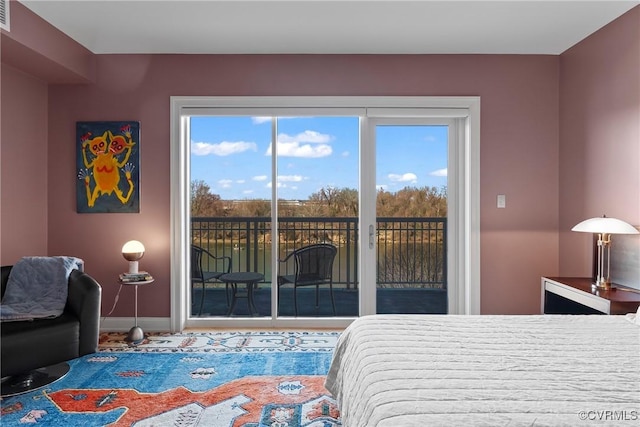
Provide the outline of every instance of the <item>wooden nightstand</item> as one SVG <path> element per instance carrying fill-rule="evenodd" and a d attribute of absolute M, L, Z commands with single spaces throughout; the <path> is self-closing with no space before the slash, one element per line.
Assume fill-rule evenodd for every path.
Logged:
<path fill-rule="evenodd" d="M 541 311 L 545 314 L 624 314 L 636 311 L 640 305 L 640 290 L 623 290 L 631 288 L 613 284 L 618 289 L 592 292 L 592 278 L 565 277 L 541 277 Z"/>

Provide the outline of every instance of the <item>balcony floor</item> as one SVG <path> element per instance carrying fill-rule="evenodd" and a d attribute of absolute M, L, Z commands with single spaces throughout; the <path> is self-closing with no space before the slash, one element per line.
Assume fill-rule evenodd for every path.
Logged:
<path fill-rule="evenodd" d="M 382 288 L 377 290 L 377 313 L 382 314 L 447 314 L 447 295 L 446 290 Z M 329 317 L 333 315 L 329 290 L 325 288 L 320 288 L 319 309 L 315 309 L 315 288 L 298 288 L 298 317 Z M 198 316 L 202 288 L 197 284 L 192 294 L 193 302 L 192 311 L 195 317 L 215 317 L 226 316 L 228 308 L 226 301 L 224 288 L 209 288 L 205 290 L 205 300 L 202 315 Z M 340 288 L 334 289 L 334 297 L 336 305 L 336 316 L 349 317 L 358 315 L 358 290 Z M 254 291 L 254 302 L 259 316 L 270 316 L 271 310 L 271 289 L 262 287 Z M 281 288 L 280 302 L 281 316 L 294 316 L 293 291 L 290 286 Z M 231 316 L 249 316 L 246 298 L 239 298 Z"/>

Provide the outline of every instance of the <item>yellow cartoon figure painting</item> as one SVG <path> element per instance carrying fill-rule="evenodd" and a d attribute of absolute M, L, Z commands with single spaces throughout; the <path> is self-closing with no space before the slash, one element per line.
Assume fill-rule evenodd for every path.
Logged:
<path fill-rule="evenodd" d="M 139 177 L 138 173 L 139 153 L 139 122 L 78 122 L 76 130 L 77 140 L 77 153 L 78 180 L 77 193 L 77 210 L 82 213 L 97 212 L 139 212 Z"/>

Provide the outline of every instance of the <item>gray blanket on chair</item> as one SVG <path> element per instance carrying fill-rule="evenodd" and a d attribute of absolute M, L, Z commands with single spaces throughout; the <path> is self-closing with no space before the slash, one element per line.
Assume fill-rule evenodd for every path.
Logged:
<path fill-rule="evenodd" d="M 11 270 L 4 295 L 0 307 L 0 321 L 16 321 L 40 318 L 50 318 L 59 316 L 63 311 L 66 304 L 68 293 L 68 281 L 71 271 L 75 269 L 83 270 L 83 260 L 73 257 L 58 256 L 54 257 L 24 257 L 15 264 Z"/>

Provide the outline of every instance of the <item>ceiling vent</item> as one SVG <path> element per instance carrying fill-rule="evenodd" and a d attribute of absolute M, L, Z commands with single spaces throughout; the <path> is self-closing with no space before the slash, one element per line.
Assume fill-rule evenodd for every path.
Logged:
<path fill-rule="evenodd" d="M 10 32 L 10 16 L 9 12 L 10 6 L 10 0 L 0 0 L 0 28 Z"/>

